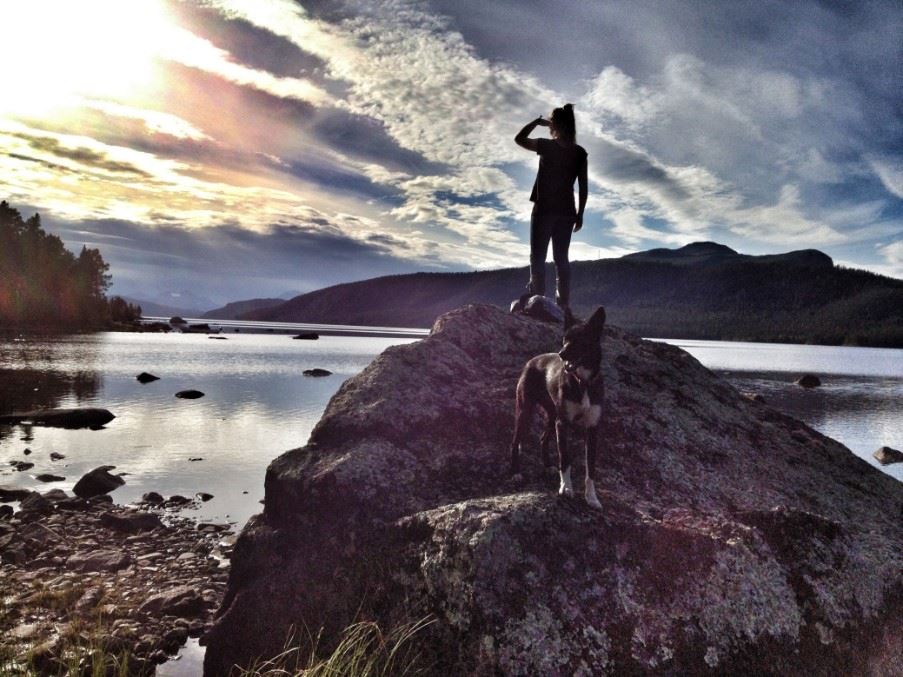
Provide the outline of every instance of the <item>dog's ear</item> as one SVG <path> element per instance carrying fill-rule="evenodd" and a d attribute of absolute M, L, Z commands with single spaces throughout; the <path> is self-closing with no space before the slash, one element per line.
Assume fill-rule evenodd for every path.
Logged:
<path fill-rule="evenodd" d="M 606 320 L 606 313 L 604 307 L 599 306 L 593 314 L 587 321 L 586 326 L 599 336 L 601 336 Z"/>
<path fill-rule="evenodd" d="M 564 312 L 563 328 L 566 333 L 575 323 L 576 325 L 576 320 L 569 307 L 565 307 Z"/>

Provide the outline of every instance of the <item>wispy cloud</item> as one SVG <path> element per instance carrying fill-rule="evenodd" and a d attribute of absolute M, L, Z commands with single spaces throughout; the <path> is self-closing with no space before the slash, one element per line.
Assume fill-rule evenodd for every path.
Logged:
<path fill-rule="evenodd" d="M 141 121 L 149 132 L 156 134 L 165 134 L 178 139 L 209 140 L 209 136 L 187 121 L 169 113 L 153 110 L 149 110 L 121 104 L 110 101 L 94 100 L 87 99 L 82 102 L 85 108 L 93 109 L 112 116 Z"/>

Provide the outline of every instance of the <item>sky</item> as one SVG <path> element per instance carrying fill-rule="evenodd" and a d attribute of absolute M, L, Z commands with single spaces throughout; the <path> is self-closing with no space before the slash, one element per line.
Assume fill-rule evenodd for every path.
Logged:
<path fill-rule="evenodd" d="M 572 241 L 571 259 L 612 258 L 640 250 L 712 239 L 751 255 L 817 247 L 842 264 L 903 279 L 903 7 L 898 1 L 680 1 L 539 2 L 532 0 L 374 0 L 359 3 L 280 0 L 28 0 L 1 7 L 0 196 L 28 216 L 34 213 L 71 248 L 97 247 L 111 266 L 113 293 L 187 306 L 298 293 L 342 282 L 403 272 L 488 269 L 528 264 L 530 193 L 538 158 L 512 142 L 521 126 L 567 102 L 575 105 L 579 142 L 589 153 L 590 196 L 583 228 Z"/>

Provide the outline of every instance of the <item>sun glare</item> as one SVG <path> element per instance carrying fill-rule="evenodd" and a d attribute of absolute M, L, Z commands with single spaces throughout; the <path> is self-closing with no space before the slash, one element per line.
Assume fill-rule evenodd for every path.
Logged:
<path fill-rule="evenodd" d="M 0 113 L 35 115 L 50 114 L 56 108 L 69 105 L 79 97 L 105 97 L 125 101 L 138 93 L 154 78 L 157 55 L 173 27 L 163 0 L 29 0 L 25 2 L 5 3 L 2 12 L 4 35 L 0 43 L 0 62 L 3 70 L 5 95 L 0 100 Z"/>

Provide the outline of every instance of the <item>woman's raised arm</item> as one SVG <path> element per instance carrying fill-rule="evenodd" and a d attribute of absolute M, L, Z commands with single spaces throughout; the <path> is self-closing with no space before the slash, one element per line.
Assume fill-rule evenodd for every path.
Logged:
<path fill-rule="evenodd" d="M 515 142 L 522 147 L 535 153 L 537 149 L 537 140 L 529 138 L 530 134 L 536 126 L 549 126 L 549 122 L 540 116 L 536 119 L 530 122 L 521 129 L 515 137 Z"/>

